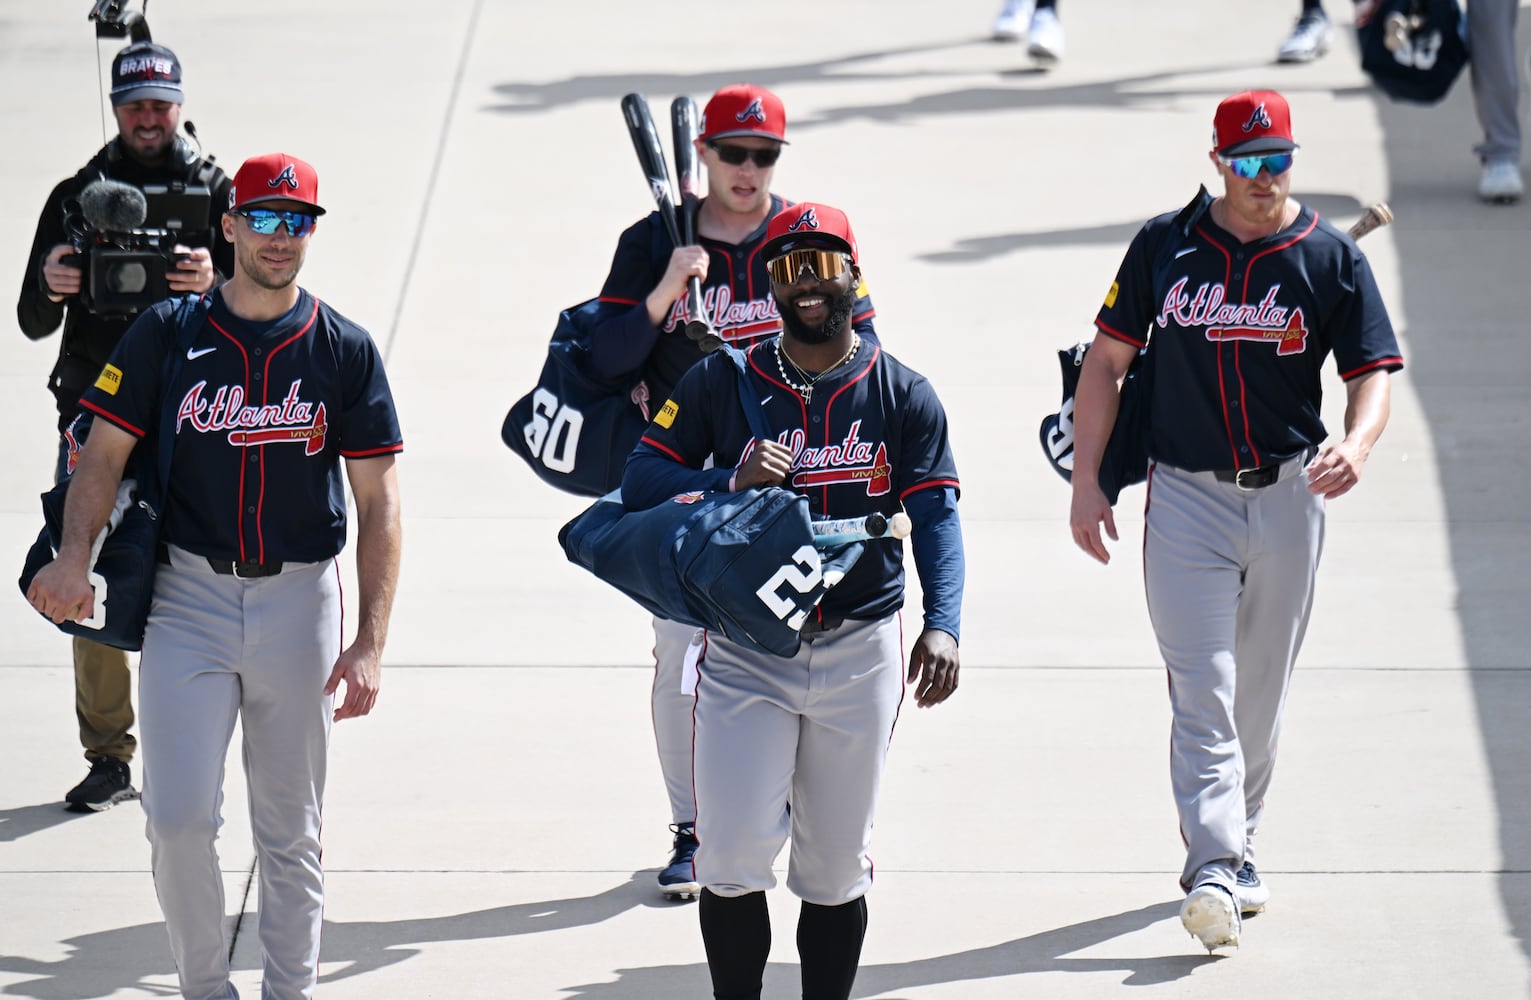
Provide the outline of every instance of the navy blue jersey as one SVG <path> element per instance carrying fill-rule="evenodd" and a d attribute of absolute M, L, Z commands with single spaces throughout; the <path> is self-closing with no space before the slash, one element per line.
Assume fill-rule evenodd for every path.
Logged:
<path fill-rule="evenodd" d="M 368 458 L 402 451 L 401 432 L 379 351 L 367 332 L 303 291 L 295 308 L 274 322 L 247 322 L 233 315 L 216 292 L 205 323 L 186 355 L 176 385 L 162 385 L 165 353 L 174 345 L 170 306 L 163 303 L 144 313 L 123 336 L 101 376 L 80 404 L 139 438 L 155 431 L 163 414 L 175 420 L 174 446 L 162 534 L 169 542 L 203 556 L 242 561 L 318 561 L 334 557 L 346 543 L 346 508 L 339 458 Z"/>
<path fill-rule="evenodd" d="M 769 425 L 794 457 L 784 487 L 807 496 L 812 519 L 847 518 L 878 512 L 888 515 L 898 512 L 906 498 L 919 491 L 959 486 L 943 407 L 928 381 L 870 343 L 863 343 L 850 363 L 823 376 L 813 389 L 811 406 L 782 379 L 776 360 L 777 341 L 773 338 L 748 351 L 748 366 Z M 744 462 L 755 441 L 739 400 L 738 369 L 722 354 L 708 357 L 682 379 L 636 448 L 622 492 L 630 506 L 643 507 L 684 489 L 727 489 L 731 470 Z M 843 581 L 828 591 L 820 606 L 824 617 L 879 619 L 903 606 L 903 553 L 901 541 L 873 540 Z M 640 496 L 631 479 L 644 456 L 661 458 L 700 471 L 711 456 L 716 467 L 694 477 L 678 491 L 660 483 L 656 496 Z M 956 619 L 956 609 L 943 609 L 943 618 Z"/>
<path fill-rule="evenodd" d="M 649 322 L 644 301 L 663 276 L 673 249 L 657 211 L 628 228 L 619 239 L 610 270 L 599 296 L 602 306 L 591 338 L 594 363 L 602 375 L 611 378 L 637 369 L 648 387 L 651 400 L 668 399 L 682 374 L 703 357 L 699 347 L 685 335 L 685 299 L 676 301 L 657 331 Z M 708 276 L 703 283 L 703 300 L 718 336 L 741 349 L 782 329 L 761 249 L 764 244 L 769 217 L 792 204 L 772 194 L 770 215 L 754 232 L 737 245 L 698 236 L 698 243 L 709 252 Z M 864 285 L 859 289 L 853 312 L 854 328 L 863 338 L 876 343 L 872 303 Z"/>
<path fill-rule="evenodd" d="M 1273 235 L 1245 245 L 1204 215 L 1176 253 L 1159 288 L 1154 287 L 1153 264 L 1176 213 L 1152 219 L 1134 238 L 1095 322 L 1101 332 L 1139 348 L 1152 338 L 1149 457 L 1192 472 L 1256 467 L 1296 456 L 1328 437 L 1321 419 L 1321 366 L 1332 352 L 1342 380 L 1349 380 L 1379 369 L 1395 371 L 1403 364 L 1390 320 L 1368 263 L 1355 242 L 1304 206 L 1294 224 Z"/>

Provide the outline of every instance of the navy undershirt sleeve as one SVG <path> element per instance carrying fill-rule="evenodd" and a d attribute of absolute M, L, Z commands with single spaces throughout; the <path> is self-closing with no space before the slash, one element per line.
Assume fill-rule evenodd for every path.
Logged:
<path fill-rule="evenodd" d="M 912 522 L 911 542 L 916 570 L 921 584 L 924 606 L 924 627 L 945 631 L 960 642 L 960 620 L 965 578 L 965 559 L 960 521 L 957 509 L 957 491 L 951 487 L 920 489 L 904 498 L 904 506 Z"/>

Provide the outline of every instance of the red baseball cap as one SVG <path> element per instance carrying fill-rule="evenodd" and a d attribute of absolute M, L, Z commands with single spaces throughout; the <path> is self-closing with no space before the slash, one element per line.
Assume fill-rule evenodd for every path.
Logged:
<path fill-rule="evenodd" d="M 755 85 L 743 83 L 727 86 L 717 91 L 709 101 L 703 111 L 699 138 L 705 142 L 728 137 L 754 136 L 774 140 L 785 144 L 786 118 L 781 100 L 774 93 Z"/>
<path fill-rule="evenodd" d="M 323 215 L 326 211 L 317 204 L 317 174 L 313 166 L 305 161 L 284 153 L 271 153 L 247 159 L 237 171 L 230 192 L 230 212 L 258 203 L 274 201 L 295 201 L 303 204 L 315 215 Z"/>
<path fill-rule="evenodd" d="M 1298 148 L 1292 137 L 1289 104 L 1281 94 L 1268 90 L 1252 90 L 1229 96 L 1218 106 L 1214 120 L 1214 148 L 1219 154 L 1234 155 L 1288 151 Z"/>
<path fill-rule="evenodd" d="M 796 249 L 829 249 L 849 253 L 854 263 L 857 259 L 857 244 L 848 219 L 843 211 L 827 205 L 806 202 L 793 205 L 776 214 L 768 223 L 766 241 L 761 250 L 763 259 L 769 261 Z"/>

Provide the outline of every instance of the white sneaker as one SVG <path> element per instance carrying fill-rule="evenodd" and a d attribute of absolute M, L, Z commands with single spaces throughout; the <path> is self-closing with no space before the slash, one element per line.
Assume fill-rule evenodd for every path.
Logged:
<path fill-rule="evenodd" d="M 1062 58 L 1065 48 L 1063 28 L 1054 8 L 1047 7 L 1035 10 L 1030 20 L 1028 54 L 1039 62 L 1047 64 L 1055 63 Z"/>
<path fill-rule="evenodd" d="M 1510 161 L 1493 161 L 1483 166 L 1478 187 L 1479 197 L 1485 201 L 1500 204 L 1509 204 L 1518 201 L 1524 193 L 1524 184 L 1517 164 Z"/>
<path fill-rule="evenodd" d="M 1241 915 L 1263 912 L 1270 898 L 1270 888 L 1264 884 L 1252 862 L 1246 860 L 1236 874 L 1234 893 Z"/>
<path fill-rule="evenodd" d="M 1304 11 L 1297 21 L 1292 32 L 1278 50 L 1277 61 L 1281 63 L 1304 63 L 1312 61 L 1325 54 L 1329 49 L 1332 39 L 1332 28 L 1328 17 L 1322 10 Z"/>
<path fill-rule="evenodd" d="M 1219 947 L 1238 947 L 1241 924 L 1240 916 L 1232 893 L 1221 885 L 1209 882 L 1198 886 L 1188 894 L 1180 910 L 1180 920 L 1186 931 L 1193 936 L 1210 952 Z"/>
<path fill-rule="evenodd" d="M 994 22 L 992 36 L 996 41 L 1016 42 L 1023 38 L 1033 10 L 1034 0 L 1005 0 L 1004 6 Z"/>

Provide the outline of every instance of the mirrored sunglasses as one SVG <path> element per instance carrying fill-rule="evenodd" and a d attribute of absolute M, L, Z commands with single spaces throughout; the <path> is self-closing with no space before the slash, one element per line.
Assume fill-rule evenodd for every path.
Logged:
<path fill-rule="evenodd" d="M 261 235 L 270 235 L 276 233 L 280 225 L 285 224 L 289 235 L 295 238 L 301 238 L 312 232 L 316 223 L 316 217 L 311 214 L 289 211 L 281 211 L 265 209 L 250 209 L 233 213 L 245 218 L 251 231 Z"/>
<path fill-rule="evenodd" d="M 1294 158 L 1294 151 L 1279 153 L 1233 157 L 1219 156 L 1220 161 L 1231 168 L 1236 175 L 1245 179 L 1256 179 L 1262 168 L 1268 170 L 1272 177 L 1279 176 L 1291 168 Z"/>
<path fill-rule="evenodd" d="M 848 269 L 850 262 L 849 257 L 841 251 L 810 249 L 796 249 L 767 262 L 768 271 L 773 282 L 785 285 L 796 283 L 805 271 L 810 271 L 819 280 L 831 280 L 838 277 Z"/>
<path fill-rule="evenodd" d="M 770 168 L 778 161 L 781 152 L 779 146 L 754 149 L 714 141 L 707 144 L 725 164 L 736 166 L 742 165 L 748 159 L 752 159 L 759 168 Z"/>

